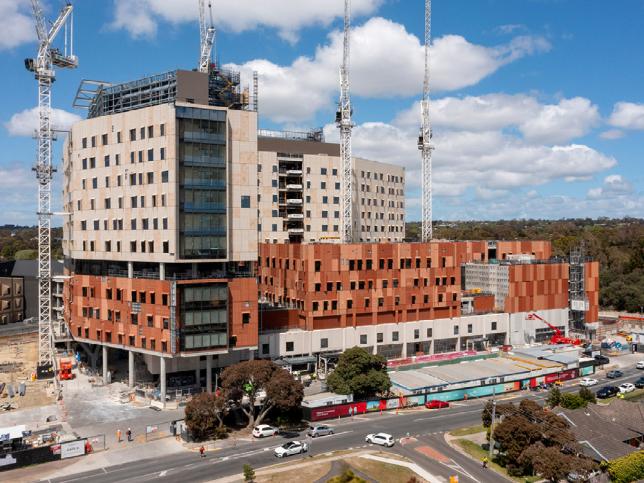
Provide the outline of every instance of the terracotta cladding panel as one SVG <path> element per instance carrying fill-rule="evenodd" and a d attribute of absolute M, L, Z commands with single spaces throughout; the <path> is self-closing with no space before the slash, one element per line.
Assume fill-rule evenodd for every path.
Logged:
<path fill-rule="evenodd" d="M 258 317 L 257 290 L 257 282 L 255 278 L 240 278 L 229 280 L 228 284 L 229 292 L 229 331 L 230 335 L 236 337 L 236 347 L 256 347 L 258 343 L 259 324 Z M 247 322 L 244 322 L 245 313 Z"/>
<path fill-rule="evenodd" d="M 599 319 L 599 262 L 595 261 L 585 263 L 584 267 L 586 296 L 589 304 L 589 308 L 585 315 L 585 322 L 597 322 Z"/>

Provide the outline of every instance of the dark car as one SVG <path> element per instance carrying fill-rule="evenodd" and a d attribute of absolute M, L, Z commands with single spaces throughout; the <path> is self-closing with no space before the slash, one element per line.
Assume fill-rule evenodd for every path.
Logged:
<path fill-rule="evenodd" d="M 612 379 L 618 378 L 623 376 L 623 372 L 619 370 L 610 370 L 606 375 L 607 378 Z"/>
<path fill-rule="evenodd" d="M 595 365 L 603 365 L 608 364 L 610 363 L 610 359 L 608 357 L 601 355 L 596 355 L 594 358 Z"/>
<path fill-rule="evenodd" d="M 639 377 L 634 383 L 634 385 L 638 388 L 644 388 L 644 377 Z"/>
<path fill-rule="evenodd" d="M 619 389 L 617 387 L 613 386 L 606 386 L 597 391 L 596 396 L 598 398 L 603 399 L 607 398 L 612 397 L 619 393 Z"/>

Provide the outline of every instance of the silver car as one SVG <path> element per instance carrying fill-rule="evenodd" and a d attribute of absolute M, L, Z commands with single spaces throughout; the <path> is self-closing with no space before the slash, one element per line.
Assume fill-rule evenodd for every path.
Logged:
<path fill-rule="evenodd" d="M 307 435 L 313 438 L 320 436 L 330 435 L 334 433 L 333 428 L 326 425 L 310 425 Z"/>

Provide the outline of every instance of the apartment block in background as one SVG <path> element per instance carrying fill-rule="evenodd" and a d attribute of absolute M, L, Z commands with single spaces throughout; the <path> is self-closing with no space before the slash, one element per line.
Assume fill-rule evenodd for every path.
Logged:
<path fill-rule="evenodd" d="M 340 148 L 338 144 L 324 142 L 322 131 L 301 132 L 286 132 L 260 131 L 258 141 L 258 166 L 259 240 L 265 243 L 339 241 L 342 223 L 342 197 Z M 404 198 L 405 168 L 389 164 L 354 157 L 352 198 L 353 204 L 354 240 L 366 242 L 389 242 L 402 241 L 405 234 Z"/>
<path fill-rule="evenodd" d="M 195 385 L 200 385 L 202 365 L 206 366 L 207 385 L 211 384 L 211 367 L 250 357 L 257 346 L 257 286 L 254 269 L 257 251 L 257 115 L 240 86 L 238 73 L 212 69 L 209 74 L 179 70 L 118 85 L 105 85 L 87 97 L 88 118 L 73 125 L 64 146 L 64 205 L 71 216 L 65 221 L 63 246 L 68 276 L 65 292 L 65 317 L 74 340 L 103 349 L 103 369 L 106 376 L 109 348 L 117 358 L 128 353 L 131 386 L 135 353 L 144 360 L 152 373 L 159 374 L 163 394 L 166 389 L 166 374 L 190 374 Z"/>

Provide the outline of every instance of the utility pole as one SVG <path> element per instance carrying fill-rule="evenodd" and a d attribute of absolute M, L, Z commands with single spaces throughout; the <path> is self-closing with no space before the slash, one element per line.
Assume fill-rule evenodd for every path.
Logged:
<path fill-rule="evenodd" d="M 55 170 L 52 165 L 51 153 L 54 136 L 51 121 L 51 88 L 55 78 L 54 67 L 65 68 L 76 68 L 79 60 L 73 54 L 73 22 L 70 23 L 68 44 L 67 20 L 71 19 L 73 8 L 69 2 L 63 7 L 54 23 L 48 28 L 39 0 L 31 0 L 38 41 L 38 50 L 36 59 L 25 59 L 25 66 L 29 71 L 33 72 L 38 83 L 38 102 L 39 122 L 37 134 L 37 162 L 34 169 L 38 183 L 38 263 L 39 342 L 38 368 L 43 375 L 54 371 L 55 360 L 54 356 L 51 311 L 51 183 Z M 51 46 L 63 26 L 65 27 L 64 51 Z"/>
<path fill-rule="evenodd" d="M 491 463 L 493 454 L 494 442 L 493 435 L 495 419 L 496 407 L 495 391 L 495 387 L 493 388 L 492 411 L 492 420 L 490 428 L 489 454 L 488 458 Z"/>
<path fill-rule="evenodd" d="M 340 69 L 340 97 L 338 110 L 336 114 L 336 124 L 340 130 L 340 146 L 342 178 L 342 209 L 343 213 L 341 238 L 344 243 L 353 243 L 352 198 L 352 181 L 353 175 L 351 138 L 352 130 L 352 110 L 350 96 L 350 79 L 349 68 L 350 46 L 350 0 L 345 0 L 344 23 L 343 60 Z"/>
<path fill-rule="evenodd" d="M 421 126 L 418 141 L 418 147 L 422 155 L 421 177 L 422 187 L 422 214 L 421 241 L 426 242 L 431 241 L 433 237 L 432 221 L 433 217 L 432 210 L 432 151 L 434 147 L 431 142 L 432 136 L 432 131 L 429 112 L 430 104 L 429 98 L 430 92 L 430 75 L 429 75 L 431 28 L 431 0 L 425 0 L 425 35 L 424 58 L 424 71 L 423 94 L 421 104 Z"/>

